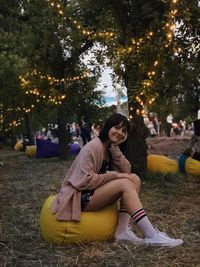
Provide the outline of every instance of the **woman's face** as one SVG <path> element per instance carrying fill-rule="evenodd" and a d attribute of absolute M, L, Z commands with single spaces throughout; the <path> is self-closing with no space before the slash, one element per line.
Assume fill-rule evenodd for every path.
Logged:
<path fill-rule="evenodd" d="M 109 131 L 108 135 L 109 141 L 112 143 L 110 144 L 115 144 L 117 145 L 123 143 L 127 138 L 128 133 L 127 130 L 126 126 L 123 126 L 121 122 L 120 124 L 113 126 Z"/>

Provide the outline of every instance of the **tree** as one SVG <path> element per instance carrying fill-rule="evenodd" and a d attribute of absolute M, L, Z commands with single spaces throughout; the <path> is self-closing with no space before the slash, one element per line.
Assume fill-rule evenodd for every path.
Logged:
<path fill-rule="evenodd" d="M 84 26 L 89 28 L 97 37 L 99 31 L 103 32 L 105 36 L 114 38 L 99 38 L 99 42 L 107 48 L 107 54 L 106 55 L 109 59 L 109 63 L 113 68 L 117 78 L 123 81 L 127 89 L 129 107 L 130 121 L 132 126 L 128 156 L 132 164 L 133 171 L 144 175 L 146 171 L 146 146 L 145 141 L 147 134 L 143 121 L 142 115 L 144 106 L 149 106 L 156 98 L 159 99 L 158 94 L 166 95 L 166 99 L 170 102 L 171 98 L 180 94 L 180 85 L 183 81 L 179 78 L 175 77 L 170 69 L 173 65 L 177 71 L 180 61 L 175 55 L 180 44 L 184 47 L 193 42 L 194 38 L 197 40 L 198 32 L 198 25 L 197 20 L 199 12 L 198 9 L 198 3 L 196 0 L 192 1 L 163 1 L 153 0 L 146 2 L 138 0 L 132 1 L 122 1 L 118 0 L 102 1 L 95 1 L 95 8 L 94 1 L 80 1 L 81 10 L 87 10 L 87 16 L 84 21 L 82 17 L 83 11 L 80 15 L 80 19 L 85 22 Z M 178 31 L 181 37 L 180 39 L 174 33 L 178 21 L 181 26 Z M 185 67 L 191 61 L 191 57 L 184 60 Z M 180 78 L 183 70 L 183 62 L 181 62 L 182 67 L 179 71 Z M 193 37 L 192 39 L 187 39 L 189 32 Z M 195 17 L 193 17 L 193 11 L 195 11 Z M 161 84 L 157 81 L 161 79 Z M 190 32 L 192 28 L 192 35 Z"/>
<path fill-rule="evenodd" d="M 26 67 L 27 63 L 24 57 L 20 55 L 20 50 L 17 44 L 20 43 L 21 37 L 20 33 L 22 25 L 22 20 L 19 19 L 21 11 L 20 5 L 18 1 L 7 1 L 2 3 L 0 9 L 0 50 L 1 51 L 0 58 L 0 103 L 2 107 L 2 111 L 1 130 L 3 134 L 7 134 L 11 130 L 12 135 L 14 136 L 13 130 L 17 128 L 22 122 L 22 112 L 21 105 L 23 96 L 20 89 L 18 77 L 21 71 Z"/>
<path fill-rule="evenodd" d="M 155 83 L 159 97 L 153 107 L 158 112 L 161 117 L 162 121 L 164 121 L 166 114 L 170 112 L 173 112 L 177 120 L 185 118 L 188 118 L 189 122 L 195 119 L 199 105 L 199 91 L 200 87 L 199 64 L 199 54 L 200 50 L 199 43 L 199 16 L 200 10 L 198 6 L 198 1 L 181 1 L 178 6 L 178 10 L 176 16 L 177 27 L 171 48 L 163 59 L 162 62 L 162 67 L 157 74 L 157 78 Z"/>
<path fill-rule="evenodd" d="M 70 140 L 66 134 L 66 125 L 69 118 L 75 114 L 80 114 L 80 102 L 82 102 L 81 112 L 85 112 L 95 106 L 97 102 L 101 105 L 101 92 L 97 91 L 93 92 L 99 77 L 99 68 L 93 69 L 93 75 L 85 75 L 88 70 L 84 63 L 80 61 L 81 56 L 93 45 L 93 41 L 88 40 L 80 34 L 69 17 L 74 15 L 73 4 L 63 1 L 62 10 L 56 10 L 57 6 L 54 8 L 45 1 L 22 1 L 24 2 L 16 1 L 17 8 L 10 9 L 12 4 L 9 2 L 2 7 L 2 13 L 5 14 L 6 19 L 10 18 L 15 19 L 16 25 L 15 30 L 11 29 L 14 37 L 16 33 L 16 29 L 20 29 L 20 35 L 17 35 L 20 49 L 15 49 L 13 53 L 23 58 L 26 64 L 20 69 L 21 75 L 20 85 L 17 80 L 17 87 L 22 100 L 20 104 L 22 110 L 26 110 L 25 117 L 30 140 L 32 136 L 32 119 L 34 114 L 38 119 L 37 112 L 42 112 L 48 105 L 47 101 L 52 103 L 57 104 L 57 113 L 60 156 L 64 159 L 67 155 L 67 151 L 66 147 Z M 12 46 L 16 46 L 16 40 L 13 38 Z M 7 27 L 4 27 L 4 34 L 7 34 Z M 3 101 L 5 106 L 6 101 L 6 96 Z M 8 49 L 9 55 L 11 54 L 11 49 Z M 61 13 L 66 15 L 66 17 L 61 16 Z M 19 77 L 19 71 L 15 78 Z M 16 111 L 12 115 L 17 116 Z M 6 87 L 2 87 L 4 92 Z M 16 92 L 16 88 L 12 90 Z"/>
<path fill-rule="evenodd" d="M 143 122 L 142 113 L 142 106 L 140 101 L 138 101 L 139 94 L 142 94 L 144 89 L 143 82 L 150 79 L 147 73 L 151 71 L 151 66 L 155 61 L 161 42 L 165 35 L 162 31 L 158 31 L 158 28 L 163 27 L 166 22 L 165 12 L 169 9 L 169 5 L 165 5 L 162 1 L 152 1 L 145 2 L 141 1 L 96 1 L 95 9 L 92 10 L 88 8 L 93 6 L 94 1 L 87 1 L 90 5 L 86 5 L 86 1 L 82 1 L 88 10 L 87 17 L 90 17 L 90 21 L 92 21 L 93 31 L 96 32 L 95 27 L 99 30 L 104 29 L 106 33 L 112 30 L 114 39 L 99 40 L 102 44 L 107 46 L 107 51 L 106 55 L 110 60 L 110 65 L 112 66 L 117 77 L 123 81 L 127 89 L 129 108 L 130 120 L 132 127 L 129 140 L 130 144 L 129 146 L 128 157 L 131 162 L 134 172 L 141 174 L 146 172 L 146 146 L 145 141 L 147 134 L 147 130 Z M 143 103 L 153 93 L 147 88 L 148 92 L 143 95 Z M 153 31 L 156 37 L 156 41 L 152 40 L 151 35 Z M 157 44 L 154 49 L 151 49 L 151 55 L 148 50 L 157 42 Z M 148 83 L 152 84 L 152 80 Z M 85 23 L 88 23 L 87 18 Z M 99 14 L 96 16 L 93 14 Z"/>

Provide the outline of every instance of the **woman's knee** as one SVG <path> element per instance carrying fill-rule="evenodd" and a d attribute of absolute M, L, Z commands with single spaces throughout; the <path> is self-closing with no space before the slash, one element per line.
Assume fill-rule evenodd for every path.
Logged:
<path fill-rule="evenodd" d="M 135 175 L 137 174 L 131 173 L 131 176 L 136 189 L 138 192 L 139 193 L 141 186 L 141 181 L 139 177 L 140 176 Z"/>
<path fill-rule="evenodd" d="M 120 179 L 120 187 L 122 191 L 132 190 L 136 189 L 136 188 L 135 184 L 130 180 L 125 178 L 124 179 Z"/>
<path fill-rule="evenodd" d="M 113 180 L 109 182 L 109 188 L 111 188 L 115 189 L 115 191 L 123 193 L 124 191 L 131 190 L 136 190 L 137 193 L 139 193 L 140 188 L 140 184 L 141 184 L 140 180 L 138 176 L 134 174 L 131 174 L 131 178 L 133 178 L 130 180 L 126 178 L 119 179 Z"/>
<path fill-rule="evenodd" d="M 130 182 L 132 181 L 126 178 L 121 178 L 123 179 L 118 179 L 110 181 L 109 184 L 112 185 L 113 188 L 117 188 L 121 190 L 122 192 L 123 190 L 123 188 L 127 186 L 133 186 L 133 182 Z"/>

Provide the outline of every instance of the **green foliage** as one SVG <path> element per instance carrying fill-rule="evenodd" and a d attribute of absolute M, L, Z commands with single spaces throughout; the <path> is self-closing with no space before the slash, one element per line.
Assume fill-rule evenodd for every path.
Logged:
<path fill-rule="evenodd" d="M 177 2 L 176 6 L 171 10 L 173 4 L 169 1 L 158 1 L 152 0 L 147 2 L 141 1 L 94 1 L 89 1 L 79 1 L 82 12 L 81 15 L 85 16 L 86 26 L 90 26 L 94 32 L 104 29 L 105 31 L 114 30 L 116 37 L 110 40 L 106 40 L 98 39 L 102 44 L 106 44 L 107 49 L 106 54 L 109 59 L 109 64 L 114 70 L 115 75 L 114 79 L 123 80 L 128 92 L 129 102 L 136 98 L 137 95 L 144 93 L 143 100 L 148 109 L 155 107 L 148 103 L 152 96 L 156 97 L 156 105 L 161 106 L 166 102 L 165 109 L 160 116 L 165 116 L 172 107 L 184 101 L 185 105 L 185 113 L 189 112 L 192 117 L 197 109 L 198 96 L 193 106 L 190 106 L 189 93 L 192 85 L 195 96 L 198 95 L 199 81 L 199 68 L 198 64 L 199 44 L 199 13 L 198 0 Z M 177 28 L 172 43 L 166 35 L 170 33 L 166 26 L 169 22 L 170 12 L 177 8 L 173 22 Z M 151 81 L 151 86 L 145 88 L 141 85 L 145 81 Z M 154 75 L 150 80 L 147 73 L 155 69 Z M 148 32 L 152 32 L 152 38 L 147 38 Z M 158 65 L 154 67 L 155 61 L 158 61 Z M 192 84 L 189 87 L 187 80 Z M 136 42 L 140 42 L 139 46 Z M 131 47 L 130 51 L 127 49 Z"/>
<path fill-rule="evenodd" d="M 5 124 L 9 124 L 10 120 L 22 117 L 22 112 L 15 111 L 17 107 L 26 108 L 35 103 L 34 117 L 46 123 L 45 115 L 41 120 L 39 113 L 47 112 L 48 106 L 44 101 L 37 103 L 35 96 L 31 97 L 24 94 L 19 85 L 18 75 L 37 69 L 44 75 L 50 75 L 58 79 L 80 76 L 87 68 L 81 59 L 82 55 L 87 53 L 94 43 L 98 44 L 95 48 L 94 56 L 90 61 L 91 70 L 94 76 L 69 84 L 53 86 L 39 79 L 31 78 L 31 86 L 40 89 L 40 93 L 50 94 L 50 92 L 55 95 L 61 93 L 66 95 L 65 104 L 67 108 L 69 117 L 75 117 L 79 118 L 81 114 L 91 116 L 92 121 L 100 112 L 98 106 L 102 106 L 101 93 L 94 91 L 100 74 L 100 65 L 109 64 L 114 70 L 114 81 L 124 83 L 128 91 L 129 104 L 136 104 L 136 96 L 143 94 L 142 99 L 147 108 L 156 111 L 164 119 L 169 110 L 175 113 L 177 118 L 184 116 L 194 118 L 199 104 L 199 19 L 199 9 L 197 0 L 177 2 L 177 13 L 175 18 L 178 26 L 173 42 L 168 42 L 166 24 L 168 22 L 171 5 L 171 1 L 152 0 L 146 2 L 138 0 L 134 1 L 75 0 L 71 1 L 60 1 L 64 6 L 64 13 L 62 17 L 57 11 L 56 6 L 52 7 L 47 1 L 4 1 L 1 6 L 0 13 L 0 47 L 1 51 L 0 60 L 0 102 L 4 104 Z M 74 23 L 74 19 L 83 27 L 97 35 L 86 36 Z M 101 37 L 98 32 L 114 32 L 114 37 Z M 148 100 L 156 95 L 156 102 L 152 105 Z M 56 118 L 56 109 L 51 108 L 52 117 Z M 150 79 L 148 73 L 155 69 L 155 74 Z M 11 105 L 13 109 L 12 113 L 6 114 L 7 110 Z M 150 86 L 144 87 L 143 82 L 150 82 Z M 160 63 L 154 68 L 155 61 Z M 154 32 L 152 36 L 148 36 L 150 32 Z"/>
<path fill-rule="evenodd" d="M 30 74 L 35 69 L 44 76 L 49 75 L 57 79 L 64 79 L 82 75 L 88 69 L 80 60 L 80 55 L 90 47 L 93 43 L 87 44 L 86 38 L 82 37 L 69 18 L 73 15 L 76 6 L 71 3 L 65 4 L 65 12 L 66 18 L 59 16 L 55 8 L 52 8 L 47 1 L 18 1 L 14 4 L 9 1 L 5 3 L 0 11 L 4 18 L 2 26 L 0 30 L 1 36 L 0 47 L 3 52 L 0 57 L 1 64 L 0 71 L 0 76 L 1 94 L 0 101 L 3 105 L 5 110 L 12 108 L 12 111 L 7 116 L 4 110 L 4 122 L 6 128 L 13 119 L 19 118 L 23 116 L 23 112 L 17 112 L 18 108 L 24 109 L 29 108 L 34 104 L 33 115 L 33 129 L 40 127 L 48 122 L 50 118 L 56 123 L 56 115 L 58 107 L 48 106 L 46 100 L 38 101 L 38 97 L 34 95 L 26 95 L 25 91 L 35 88 L 38 88 L 40 94 L 52 95 L 54 98 L 59 94 L 66 95 L 65 103 L 68 111 L 68 118 L 72 117 L 80 111 L 79 106 L 81 102 L 89 109 L 95 109 L 96 101 L 101 105 L 101 92 L 93 92 L 99 77 L 99 72 L 97 68 L 94 78 L 86 78 L 80 81 L 75 81 L 72 83 L 52 85 L 46 80 Z M 19 80 L 19 74 L 29 80 L 29 85 L 24 90 L 20 87 Z M 40 116 L 47 113 L 51 115 L 49 119 L 48 115 Z"/>

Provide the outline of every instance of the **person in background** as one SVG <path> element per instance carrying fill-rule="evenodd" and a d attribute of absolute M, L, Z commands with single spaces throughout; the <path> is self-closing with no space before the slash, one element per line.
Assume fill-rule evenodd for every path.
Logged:
<path fill-rule="evenodd" d="M 75 128 L 75 137 L 78 138 L 79 138 L 80 134 L 80 127 L 78 123 L 76 123 Z"/>
<path fill-rule="evenodd" d="M 170 137 L 172 133 L 172 129 L 173 117 L 171 113 L 166 117 L 166 127 L 167 125 L 166 129 L 166 133 L 168 137 Z"/>
<path fill-rule="evenodd" d="M 95 125 L 94 123 L 92 126 L 92 138 L 98 137 L 99 135 L 100 129 L 101 129 L 99 124 Z"/>
<path fill-rule="evenodd" d="M 81 133 L 80 133 L 83 143 L 83 147 L 87 142 L 91 141 L 91 128 L 88 122 L 85 121 L 85 117 L 83 116 L 82 115 L 80 125 L 80 129 Z"/>
<path fill-rule="evenodd" d="M 197 112 L 197 118 L 199 121 L 200 118 L 200 106 Z"/>
<path fill-rule="evenodd" d="M 83 147 L 66 174 L 65 178 L 60 191 L 56 196 L 52 204 L 51 209 L 57 220 L 76 221 L 80 221 L 82 211 L 86 212 L 99 210 L 120 200 L 120 206 L 118 222 L 115 237 L 116 241 L 129 241 L 135 243 L 149 244 L 163 246 L 177 246 L 182 244 L 184 240 L 170 238 L 166 233 L 161 232 L 152 225 L 145 211 L 139 198 L 139 194 L 141 183 L 139 177 L 135 174 L 131 173 L 131 165 L 120 149 L 126 143 L 128 134 L 130 129 L 130 125 L 128 119 L 122 115 L 117 113 L 110 116 L 105 122 L 98 136 L 89 142 Z M 133 232 L 129 226 L 130 219 L 141 229 L 144 234 L 144 239 L 140 238 Z"/>
<path fill-rule="evenodd" d="M 188 148 L 182 153 L 188 156 L 190 156 L 194 159 L 200 161 L 200 119 L 196 119 L 198 120 L 195 120 L 193 124 L 194 124 L 194 133 L 191 137 L 189 144 L 189 148 Z"/>
<path fill-rule="evenodd" d="M 182 138 L 185 134 L 186 128 L 186 124 L 185 120 L 179 120 L 180 132 Z"/>
<path fill-rule="evenodd" d="M 157 118 L 155 113 L 153 112 L 149 112 L 149 116 L 148 117 L 150 122 L 152 122 L 154 130 L 155 130 L 155 135 L 158 136 L 158 130 L 159 132 L 158 127 L 159 127 Z"/>

